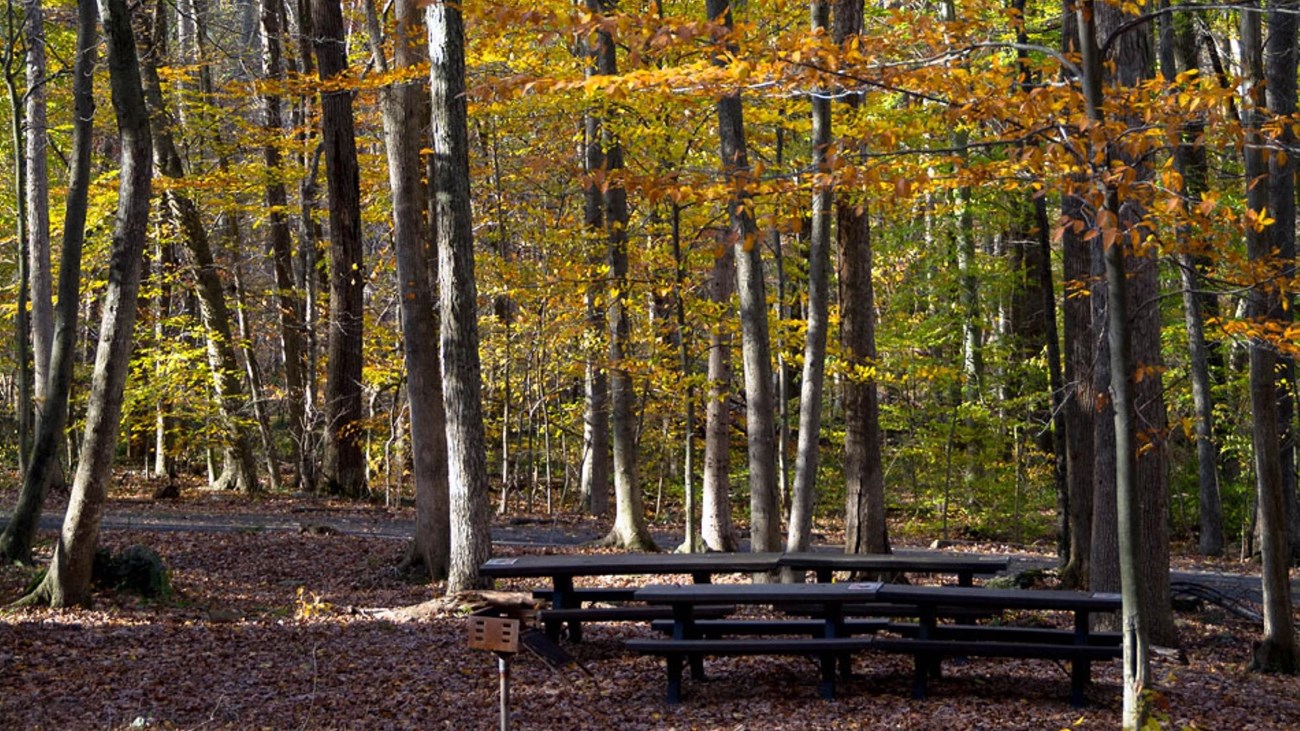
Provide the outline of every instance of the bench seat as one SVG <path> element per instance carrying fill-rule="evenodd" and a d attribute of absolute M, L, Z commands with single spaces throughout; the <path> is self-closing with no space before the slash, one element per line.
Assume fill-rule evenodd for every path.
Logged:
<path fill-rule="evenodd" d="M 818 638 L 825 629 L 826 622 L 816 619 L 707 619 L 694 622 L 693 628 L 702 636 L 708 638 L 718 638 L 728 635 L 807 635 Z M 844 628 L 847 633 L 857 635 L 875 633 L 890 626 L 887 619 L 855 619 L 844 622 Z M 654 620 L 651 625 L 655 631 L 667 634 L 672 634 L 674 623 L 670 620 Z"/>
<path fill-rule="evenodd" d="M 990 625 L 949 624 L 936 626 L 931 631 L 931 639 L 954 640 L 974 640 L 1019 643 L 1073 644 L 1074 630 L 1064 629 Z M 1091 632 L 1088 637 L 1090 645 L 1119 647 L 1123 638 L 1120 632 Z M 908 637 L 916 637 L 920 631 L 920 625 L 916 623 L 898 622 L 889 622 L 884 630 Z"/>
<path fill-rule="evenodd" d="M 594 607 L 538 610 L 537 616 L 551 640 L 559 640 L 561 623 L 644 621 L 662 619 L 672 619 L 672 607 L 638 604 L 612 607 Z M 734 605 L 706 605 L 696 608 L 696 615 L 705 618 L 716 618 L 725 617 L 735 611 Z"/>
<path fill-rule="evenodd" d="M 915 661 L 913 696 L 918 699 L 926 697 L 927 678 L 932 671 L 938 671 L 940 658 L 956 656 L 975 656 L 1067 660 L 1071 662 L 1071 704 L 1080 708 L 1085 702 L 1084 692 L 1091 679 L 1091 661 L 1115 659 L 1122 656 L 1122 649 L 1119 645 L 1099 644 L 1079 645 L 1063 642 L 1025 641 L 1012 642 L 984 639 L 938 639 L 892 638 L 874 637 L 872 648 L 879 651 L 914 655 Z"/>
<path fill-rule="evenodd" d="M 632 601 L 638 587 L 599 587 L 595 588 L 577 588 L 568 593 L 572 598 L 579 601 L 619 602 Z M 536 589 L 532 591 L 532 596 L 537 599 L 551 600 L 555 592 L 550 589 Z"/>
<path fill-rule="evenodd" d="M 846 603 L 843 608 L 844 615 L 850 617 L 887 617 L 900 618 L 917 617 L 920 611 L 916 605 L 892 602 Z M 984 608 L 961 607 L 957 606 L 941 607 L 936 608 L 937 617 L 944 619 L 949 619 L 964 623 L 997 618 L 1001 612 Z M 822 605 L 815 603 L 801 603 L 783 603 L 778 609 L 789 614 L 818 616 L 824 613 Z"/>
<path fill-rule="evenodd" d="M 632 639 L 625 643 L 628 648 L 639 653 L 665 656 L 668 676 L 667 702 L 673 704 L 680 703 L 683 661 L 690 659 L 698 670 L 697 660 L 705 656 L 764 655 L 811 655 L 820 658 L 821 668 L 820 695 L 830 700 L 836 695 L 834 686 L 836 660 L 859 650 L 869 648 L 874 640 L 869 637 L 822 638 L 803 637 L 752 638 L 741 639 Z"/>

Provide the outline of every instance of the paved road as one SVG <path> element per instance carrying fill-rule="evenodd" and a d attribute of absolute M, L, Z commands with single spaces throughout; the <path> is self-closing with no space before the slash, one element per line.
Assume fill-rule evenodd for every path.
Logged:
<path fill-rule="evenodd" d="M 309 526 L 323 525 L 341 533 L 399 540 L 410 538 L 414 530 L 413 520 L 393 517 L 387 514 L 369 516 L 331 511 L 304 510 L 296 513 L 262 515 L 250 513 L 163 513 L 110 511 L 104 515 L 102 525 L 105 530 L 192 531 L 230 532 L 247 531 L 300 531 Z M 573 526 L 562 522 L 537 519 L 519 519 L 493 525 L 492 534 L 494 544 L 516 546 L 574 546 L 592 542 L 603 536 L 599 531 L 587 525 Z M 1171 575 L 1172 581 L 1204 585 L 1238 600 L 1258 604 L 1261 595 L 1259 574 L 1252 575 L 1176 570 Z M 1054 567 L 1054 561 L 1037 555 L 1012 553 L 1009 572 L 1014 574 L 1029 569 Z M 653 537 L 660 546 L 671 547 L 682 544 L 682 533 L 665 530 L 652 530 Z M 41 519 L 41 530 L 55 531 L 60 527 L 62 514 L 47 513 Z M 945 551 L 899 548 L 894 552 L 905 555 L 944 555 Z M 1292 582 L 1293 602 L 1300 607 L 1300 578 Z M 0 513 L 0 530 L 8 523 L 9 515 Z M 814 548 L 835 551 L 835 546 L 822 545 Z"/>

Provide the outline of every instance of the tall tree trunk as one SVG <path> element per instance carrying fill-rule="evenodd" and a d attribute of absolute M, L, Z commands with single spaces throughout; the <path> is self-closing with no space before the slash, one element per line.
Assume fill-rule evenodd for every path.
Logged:
<path fill-rule="evenodd" d="M 682 247 L 681 224 L 682 206 L 676 202 L 671 205 L 670 238 L 675 267 L 674 272 L 673 297 L 676 320 L 676 335 L 680 376 L 687 384 L 682 395 L 684 416 L 683 455 L 683 485 L 685 520 L 685 539 L 679 550 L 691 553 L 701 550 L 701 534 L 694 482 L 695 462 L 696 390 L 693 380 L 694 370 L 691 354 L 693 343 L 687 324 L 685 293 L 687 273 L 687 261 Z"/>
<path fill-rule="evenodd" d="M 1065 449 L 1068 498 L 1067 522 L 1069 554 L 1061 570 L 1062 583 L 1073 588 L 1088 587 L 1092 549 L 1095 456 L 1094 443 L 1094 415 L 1101 415 L 1093 372 L 1094 360 L 1093 309 L 1091 298 L 1083 293 L 1103 289 L 1090 286 L 1092 249 L 1083 239 L 1081 227 L 1085 224 L 1085 200 L 1070 191 L 1063 191 L 1061 199 L 1061 217 L 1064 222 L 1061 238 L 1064 298 L 1062 309 L 1063 336 L 1065 349 L 1064 375 L 1067 391 L 1064 407 L 1066 445 Z M 1063 14 L 1062 48 L 1067 53 L 1077 53 L 1079 46 L 1077 17 L 1072 8 L 1074 0 L 1067 0 Z M 1083 179 L 1073 183 L 1082 186 Z"/>
<path fill-rule="evenodd" d="M 1132 379 L 1134 400 L 1146 445 L 1137 459 L 1140 510 L 1136 513 L 1142 524 L 1140 556 L 1146 574 L 1138 586 L 1145 613 L 1146 630 L 1153 642 L 1169 646 L 1178 644 L 1169 592 L 1168 480 L 1165 412 L 1161 378 L 1154 376 L 1161 372 L 1159 292 L 1158 269 L 1154 252 L 1135 252 L 1127 264 L 1131 322 L 1130 327 L 1134 374 L 1107 374 L 1112 384 L 1121 376 Z M 1131 31 L 1118 34 L 1112 47 L 1113 83 L 1120 88 L 1135 88 L 1151 78 L 1154 70 L 1154 56 L 1149 33 Z M 1100 491 L 1111 487 L 1103 482 L 1101 455 L 1105 443 L 1099 435 L 1096 445 L 1098 452 L 1098 490 L 1095 503 L 1092 575 L 1092 589 L 1101 591 L 1123 579 L 1109 569 L 1123 573 L 1118 563 L 1097 560 L 1098 551 L 1112 556 L 1118 544 L 1102 538 L 1102 533 L 1117 523 L 1105 521 L 1101 509 L 1110 507 Z M 1106 36 L 1133 17 L 1119 8 L 1101 3 L 1095 6 L 1097 31 Z M 1116 213 L 1123 218 L 1114 225 L 1125 232 L 1143 231 L 1141 220 L 1144 214 L 1135 200 L 1125 200 Z M 1149 181 L 1152 173 L 1149 164 L 1119 149 L 1118 154 L 1133 171 L 1138 181 Z M 1141 119 L 1129 119 L 1130 126 L 1141 126 Z M 1094 241 L 1104 249 L 1100 236 Z"/>
<path fill-rule="evenodd" d="M 104 24 L 108 42 L 108 61 L 113 102 L 122 150 L 119 196 L 101 326 L 78 465 L 64 525 L 49 568 L 41 583 L 22 601 L 26 603 L 45 603 L 58 607 L 89 604 L 91 573 L 105 498 L 116 449 L 125 382 L 129 365 L 150 202 L 152 161 L 149 121 L 143 96 L 131 19 L 124 0 L 106 0 Z M 83 2 L 80 12 L 93 13 Z"/>
<path fill-rule="evenodd" d="M 1249 351 L 1249 373 L 1262 571 L 1264 634 L 1254 651 L 1253 669 L 1274 672 L 1296 673 L 1299 660 L 1292 614 L 1285 506 L 1285 485 L 1279 417 L 1278 357 L 1274 346 L 1260 335 L 1252 339 Z M 1265 152 L 1266 141 L 1261 129 L 1265 114 L 1263 44 L 1258 0 L 1245 3 L 1240 17 L 1243 79 L 1242 109 L 1244 170 L 1247 182 L 1246 202 L 1250 212 L 1260 216 L 1278 202 L 1270 190 L 1275 182 L 1293 190 L 1291 181 L 1278 181 L 1272 169 Z M 1257 227 L 1248 215 L 1245 230 L 1248 259 L 1254 264 L 1278 275 L 1294 266 L 1294 252 L 1286 259 L 1277 248 L 1280 238 L 1294 236 L 1293 232 L 1274 232 L 1285 224 L 1280 216 L 1270 228 Z M 1280 315 L 1282 302 L 1270 275 L 1254 285 L 1248 296 L 1247 319 L 1260 326 Z M 1281 49 L 1283 57 L 1294 52 L 1295 21 L 1284 22 L 1280 33 L 1292 36 L 1289 48 Z M 1293 203 L 1284 203 L 1294 219 Z M 1271 33 L 1280 31 L 1270 22 Z"/>
<path fill-rule="evenodd" d="M 46 414 L 54 324 L 49 211 L 49 175 L 47 157 L 47 103 L 44 16 L 41 0 L 26 0 L 24 5 L 27 50 L 25 123 L 26 127 L 26 204 L 29 263 L 28 268 L 36 419 L 38 423 Z M 58 479 L 62 481 L 62 466 L 56 462 Z"/>
<path fill-rule="evenodd" d="M 459 5 L 437 0 L 426 7 L 431 69 L 432 126 L 434 165 L 434 187 L 437 209 L 436 239 L 438 247 L 441 323 L 441 356 L 445 405 L 450 493 L 450 556 L 447 591 L 451 593 L 479 585 L 478 567 L 490 554 L 488 489 L 484 430 L 481 407 L 481 384 L 469 169 L 463 21 Z"/>
<path fill-rule="evenodd" d="M 323 476 L 331 493 L 352 497 L 362 496 L 366 490 L 365 459 L 362 448 L 362 376 L 363 292 L 367 274 L 363 268 L 357 152 L 350 90 L 341 89 L 320 95 L 322 131 L 327 173 L 330 221 L 330 318 L 326 383 Z M 340 0 L 311 0 L 312 36 L 320 80 L 327 83 L 341 81 L 347 73 L 346 43 Z"/>
<path fill-rule="evenodd" d="M 428 276 L 429 267 L 422 199 L 420 150 L 421 146 L 420 87 L 412 80 L 383 87 L 381 101 L 393 205 L 394 241 L 401 298 L 403 338 L 408 379 L 411 442 L 416 496 L 416 530 L 412 547 L 405 564 L 421 566 L 433 576 L 445 576 L 450 552 L 445 417 L 443 411 L 442 383 L 437 344 L 437 324 Z M 394 66 L 405 70 L 423 61 L 420 27 L 413 0 L 397 0 L 395 7 L 395 29 L 392 45 Z M 372 28 L 372 54 L 381 73 L 388 70 L 373 0 L 366 0 L 366 12 Z"/>
<path fill-rule="evenodd" d="M 1188 362 L 1195 417 L 1195 441 L 1197 453 L 1199 528 L 1199 551 L 1205 555 L 1222 555 L 1224 548 L 1223 518 L 1219 482 L 1219 451 L 1214 436 L 1213 405 L 1209 366 L 1209 353 L 1205 333 L 1205 318 L 1202 307 L 1198 258 L 1191 250 L 1194 245 L 1194 234 L 1190 226 L 1182 225 L 1176 229 L 1179 250 L 1176 259 L 1180 272 L 1185 327 L 1188 337 Z M 1206 163 L 1204 145 L 1196 142 L 1205 129 L 1202 121 L 1192 120 L 1185 124 L 1181 132 L 1181 139 L 1174 151 L 1173 162 L 1183 184 L 1182 194 L 1190 206 L 1199 202 L 1206 188 Z M 1163 16 L 1159 25 L 1161 75 L 1168 84 L 1176 80 L 1178 72 L 1188 70 L 1189 66 L 1179 67 L 1179 56 L 1194 69 L 1196 53 L 1179 53 L 1175 17 Z"/>
<path fill-rule="evenodd" d="M 182 190 L 181 184 L 173 183 L 162 197 L 168 214 L 182 234 L 182 239 L 193 260 L 200 310 L 206 333 L 208 363 L 212 374 L 214 392 L 232 453 L 234 472 L 232 476 L 238 489 L 255 493 L 258 488 L 254 456 L 247 429 L 239 421 L 247 404 L 235 350 L 228 305 L 204 224 L 195 203 Z M 180 155 L 173 140 L 157 69 L 159 57 L 165 52 L 159 42 L 165 37 L 164 4 L 160 3 L 155 8 L 153 25 L 141 22 L 138 37 L 144 94 L 150 115 L 154 160 L 161 175 L 173 181 L 182 181 L 185 175 Z"/>
<path fill-rule="evenodd" d="M 1266 43 L 1266 104 L 1272 118 L 1288 118 L 1296 113 L 1297 101 L 1297 8 L 1300 4 L 1295 0 L 1270 0 L 1268 19 L 1269 32 Z M 1296 377 L 1295 359 L 1286 353 L 1279 353 L 1278 422 L 1286 530 L 1290 546 L 1290 562 L 1300 562 L 1300 505 L 1297 500 L 1295 405 L 1294 392 Z M 1268 228 L 1273 248 L 1284 264 L 1279 274 L 1286 281 L 1294 278 L 1296 271 L 1296 209 L 1295 160 L 1292 154 L 1270 154 L 1268 158 L 1269 192 L 1269 213 L 1276 223 Z M 1297 137 L 1291 124 L 1281 124 L 1272 143 L 1287 152 L 1293 148 Z M 1287 327 L 1293 319 L 1294 296 L 1287 295 L 1287 303 L 1280 302 L 1272 317 Z"/>
<path fill-rule="evenodd" d="M 746 403 L 751 525 L 751 550 L 758 552 L 780 550 L 780 519 L 774 450 L 775 430 L 770 338 L 767 319 L 766 291 L 761 252 L 748 189 L 751 173 L 748 163 L 742 105 L 739 91 L 720 97 L 716 104 L 721 144 L 722 165 L 731 195 L 728 205 L 731 243 L 735 250 L 740 307 Z M 706 0 L 707 19 L 732 28 L 731 4 L 726 0 Z M 729 40 L 715 55 L 715 64 L 726 66 L 726 57 L 736 49 Z"/>
<path fill-rule="evenodd" d="M 710 328 L 707 373 L 708 388 L 706 405 L 705 448 L 703 476 L 702 536 L 709 549 L 717 551 L 735 551 L 739 547 L 732 521 L 729 477 L 730 465 L 731 395 L 732 389 L 731 336 L 723 323 L 717 322 Z M 734 251 L 723 243 L 714 261 L 709 286 L 709 296 L 721 319 L 729 310 L 729 303 L 734 290 Z"/>
<path fill-rule="evenodd" d="M 828 270 L 834 188 L 830 182 L 830 150 L 832 139 L 830 97 L 827 88 L 814 89 L 812 101 L 812 143 L 813 190 L 811 232 L 809 243 L 806 337 L 801 385 L 796 467 L 786 546 L 786 551 L 806 551 L 810 545 L 816 489 L 828 322 L 829 294 Z M 812 34 L 823 37 L 829 29 L 830 5 L 822 0 L 813 0 L 810 9 Z"/>
<path fill-rule="evenodd" d="M 604 222 L 608 244 L 610 279 L 609 324 L 609 394 L 615 499 L 615 522 L 604 542 L 608 545 L 637 550 L 658 550 L 646 524 L 637 460 L 635 405 L 635 386 L 626 362 L 630 357 L 631 324 L 628 309 L 629 295 L 627 229 L 629 217 L 626 189 L 621 178 L 624 166 L 622 146 L 618 138 L 602 123 L 603 172 L 606 177 L 603 194 Z M 603 76 L 617 75 L 616 49 L 612 35 L 608 31 L 598 30 L 591 45 L 596 73 Z M 611 11 L 615 4 L 606 0 L 587 0 L 587 7 L 592 13 L 603 14 Z"/>
<path fill-rule="evenodd" d="M 233 268 L 236 325 L 249 391 L 249 404 L 252 408 L 262 446 L 263 456 L 267 472 L 269 489 L 273 492 L 280 491 L 280 462 L 273 429 L 269 414 L 266 408 L 265 389 L 261 365 L 258 359 L 254 336 L 248 323 L 248 300 L 241 264 L 236 262 Z M 241 240 L 237 216 L 234 211 L 227 211 L 227 240 L 234 243 Z"/>
<path fill-rule="evenodd" d="M 844 471 L 846 483 L 845 526 L 846 553 L 890 553 L 881 448 L 883 440 L 879 420 L 879 396 L 873 370 L 876 365 L 875 316 L 872 253 L 869 221 L 865 202 L 841 193 L 836 203 L 841 314 L 840 339 L 846 370 L 843 388 L 845 415 Z M 842 45 L 861 33 L 863 24 L 863 0 L 835 0 L 833 39 Z M 857 94 L 844 96 L 845 103 L 854 110 L 862 102 Z"/>
<path fill-rule="evenodd" d="M 94 108 L 93 78 L 98 46 L 96 35 L 97 6 L 94 0 L 80 0 L 78 7 L 73 85 L 73 129 L 70 156 L 70 173 L 66 198 L 59 280 L 60 297 L 55 312 L 55 324 L 47 386 L 46 417 L 38 423 L 30 459 L 13 514 L 0 539 L 0 556 L 6 561 L 30 562 L 32 544 L 46 495 L 59 457 L 68 411 L 74 364 L 77 354 L 77 319 L 79 314 L 81 269 L 88 201 Z"/>
<path fill-rule="evenodd" d="M 29 271 L 30 263 L 28 222 L 25 195 L 27 171 L 27 162 L 25 157 L 23 104 L 18 83 L 19 73 L 15 66 L 21 31 L 15 12 L 13 0 L 9 0 L 6 9 L 7 36 L 4 40 L 3 71 L 10 116 L 11 147 L 14 166 L 15 234 L 17 241 L 17 311 L 14 318 L 14 351 L 17 362 L 18 399 L 17 408 L 17 446 L 19 471 L 25 473 L 29 461 L 36 407 L 34 406 L 32 382 L 32 332 L 28 304 L 31 287 Z"/>
<path fill-rule="evenodd" d="M 291 460 L 294 465 L 301 465 L 305 423 L 303 319 L 301 296 L 294 277 L 291 228 L 288 213 L 288 197 L 281 173 L 282 158 L 278 144 L 274 140 L 263 147 L 263 160 L 267 173 L 265 188 L 268 245 L 275 283 L 281 347 L 285 372 L 285 411 L 290 440 L 294 453 Z M 261 0 L 262 53 L 262 76 L 273 85 L 283 79 L 285 65 L 282 48 L 284 21 L 283 0 Z M 279 93 L 267 92 L 261 98 L 266 132 L 276 140 L 284 134 L 283 106 Z M 294 485 L 299 487 L 302 477 L 301 470 L 295 470 Z"/>
<path fill-rule="evenodd" d="M 1119 192 L 1111 181 L 1103 179 L 1094 184 L 1095 200 L 1100 204 L 1096 224 L 1103 257 L 1106 288 L 1106 319 L 1111 401 L 1113 412 L 1113 432 L 1116 520 L 1120 587 L 1122 596 L 1123 690 L 1122 728 L 1134 731 L 1145 727 L 1149 709 L 1145 693 L 1149 680 L 1149 605 L 1143 600 L 1142 587 L 1146 580 L 1146 563 L 1139 557 L 1141 538 L 1138 453 L 1137 448 L 1137 412 L 1134 405 L 1134 356 L 1131 345 L 1125 246 Z M 1103 124 L 1102 59 L 1097 43 L 1098 8 L 1091 0 L 1084 0 L 1076 9 L 1083 71 L 1082 81 L 1087 119 L 1094 124 Z M 1111 154 L 1109 149 L 1087 157 L 1102 161 L 1092 173 L 1094 177 L 1109 174 Z M 1121 52 L 1119 82 L 1133 84 L 1124 74 L 1133 72 Z"/>
<path fill-rule="evenodd" d="M 589 513 L 596 516 L 608 514 L 610 493 L 608 378 L 604 363 L 607 353 L 594 346 L 587 349 L 585 356 L 584 393 L 584 432 L 580 488 L 584 506 Z M 607 323 L 601 309 L 604 300 L 598 293 L 606 288 L 603 277 L 596 277 L 594 273 L 603 271 L 607 247 L 604 243 L 604 204 L 601 183 L 606 165 L 603 149 L 601 120 L 594 110 L 589 110 L 584 117 L 584 226 L 590 239 L 586 245 L 592 250 L 588 257 L 593 276 L 584 293 L 589 334 L 596 343 L 603 343 L 607 337 Z M 589 77 L 597 73 L 594 55 L 597 51 L 588 40 L 586 52 L 589 57 L 586 71 Z"/>

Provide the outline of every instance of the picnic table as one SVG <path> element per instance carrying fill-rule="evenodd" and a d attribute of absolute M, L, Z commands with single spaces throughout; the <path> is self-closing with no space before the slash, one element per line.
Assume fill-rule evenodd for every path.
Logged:
<path fill-rule="evenodd" d="M 780 567 L 795 570 L 814 571 L 818 582 L 831 582 L 835 572 L 886 572 L 940 574 L 953 574 L 957 576 L 959 586 L 972 587 L 974 575 L 987 576 L 1007 571 L 1010 559 L 1003 557 L 979 557 L 891 554 L 850 554 L 826 552 L 789 552 L 782 554 L 778 562 Z"/>
<path fill-rule="evenodd" d="M 1090 681 L 1091 661 L 1120 657 L 1119 633 L 1092 633 L 1089 620 L 1093 613 L 1118 611 L 1122 604 L 1120 594 L 1053 590 L 999 590 L 979 588 L 920 586 L 890 584 L 882 586 L 876 594 L 876 601 L 914 605 L 919 622 L 915 625 L 891 624 L 888 628 L 911 636 L 894 638 L 877 637 L 871 647 L 876 650 L 912 654 L 915 658 L 913 696 L 919 698 L 925 697 L 928 676 L 938 675 L 941 658 L 972 655 L 1067 660 L 1071 661 L 1071 702 L 1075 707 L 1084 705 L 1084 690 Z M 1006 626 L 938 624 L 941 609 L 951 607 L 1004 611 L 1018 609 L 1066 612 L 1074 613 L 1073 631 Z"/>
<path fill-rule="evenodd" d="M 690 661 L 694 676 L 703 677 L 702 657 L 714 655 L 812 655 L 821 659 L 821 695 L 833 698 L 836 659 L 848 676 L 853 652 L 868 649 L 914 656 L 913 696 L 925 697 L 928 677 L 938 675 L 943 657 L 990 656 L 1070 661 L 1071 704 L 1082 706 L 1093 662 L 1121 656 L 1119 633 L 1093 633 L 1089 626 L 1092 613 L 1117 611 L 1122 603 L 1118 595 L 1055 590 L 996 590 L 968 587 L 913 586 L 860 582 L 852 583 L 649 586 L 634 593 L 637 600 L 672 607 L 672 625 L 656 621 L 655 627 L 671 634 L 666 638 L 628 640 L 627 646 L 636 652 L 664 656 L 667 662 L 669 703 L 680 702 L 683 661 Z M 954 608 L 999 612 L 1016 609 L 1069 612 L 1075 617 L 1073 629 L 951 623 L 942 625 L 938 620 Z M 698 608 L 718 600 L 736 604 L 765 604 L 779 609 L 794 604 L 816 606 L 812 619 L 702 619 Z M 907 613 L 918 618 L 917 623 L 848 619 L 863 603 L 910 607 Z"/>
<path fill-rule="evenodd" d="M 653 619 L 660 615 L 640 607 L 583 608 L 583 601 L 633 601 L 635 589 L 621 587 L 575 588 L 574 579 L 580 576 L 637 575 L 661 576 L 687 574 L 698 584 L 709 584 L 715 574 L 772 572 L 776 569 L 780 553 L 715 552 L 711 553 L 643 553 L 580 555 L 566 554 L 490 558 L 479 568 L 482 576 L 496 578 L 550 578 L 551 589 L 539 593 L 550 599 L 550 608 L 539 615 L 552 639 L 558 639 L 562 623 L 567 623 L 569 640 L 581 641 L 581 622 L 586 621 L 608 621 L 620 619 Z"/>
<path fill-rule="evenodd" d="M 657 585 L 647 586 L 635 592 L 635 600 L 672 607 L 671 639 L 632 639 L 626 643 L 629 648 L 639 652 L 665 656 L 667 668 L 667 702 L 680 703 L 684 660 L 690 660 L 695 679 L 703 678 L 702 657 L 706 655 L 753 655 L 776 654 L 811 655 L 818 657 L 821 665 L 820 694 L 825 698 L 834 698 L 836 659 L 847 659 L 850 653 L 871 646 L 871 637 L 852 637 L 847 630 L 843 608 L 850 603 L 874 600 L 881 587 L 880 582 L 851 582 L 845 583 L 793 584 Z M 746 638 L 742 640 L 705 638 L 696 626 L 698 606 L 717 602 L 736 604 L 778 605 L 789 602 L 816 602 L 822 605 L 818 630 L 813 637 Z"/>

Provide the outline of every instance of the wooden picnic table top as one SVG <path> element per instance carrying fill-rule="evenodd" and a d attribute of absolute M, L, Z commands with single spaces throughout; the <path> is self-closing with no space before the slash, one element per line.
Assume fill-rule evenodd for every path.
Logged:
<path fill-rule="evenodd" d="M 643 553 L 578 555 L 572 554 L 532 555 L 492 558 L 480 566 L 480 575 L 497 578 L 516 577 L 545 577 L 595 575 L 725 573 L 742 573 L 771 571 L 777 568 L 780 553 L 714 552 L 685 554 L 675 553 Z"/>
<path fill-rule="evenodd" d="M 969 572 L 979 574 L 994 574 L 1008 569 L 1010 559 L 1006 557 L 911 555 L 885 554 L 852 554 L 825 552 L 787 552 L 779 558 L 780 567 L 815 569 L 822 568 L 847 571 L 891 570 L 924 573 Z"/>
<path fill-rule="evenodd" d="M 882 586 L 880 582 L 844 582 L 840 583 L 789 584 L 775 583 L 711 584 L 675 585 L 650 585 L 637 590 L 634 596 L 636 600 L 652 604 L 673 604 L 740 603 L 759 604 L 806 601 L 825 602 L 858 602 L 875 600 Z"/>
<path fill-rule="evenodd" d="M 983 588 L 924 586 L 893 584 L 884 584 L 876 594 L 877 601 L 905 604 L 977 607 L 1004 609 L 1034 609 L 1085 612 L 1118 611 L 1122 605 L 1120 594 L 1059 590 L 1046 590 L 1018 589 L 1004 590 Z"/>

